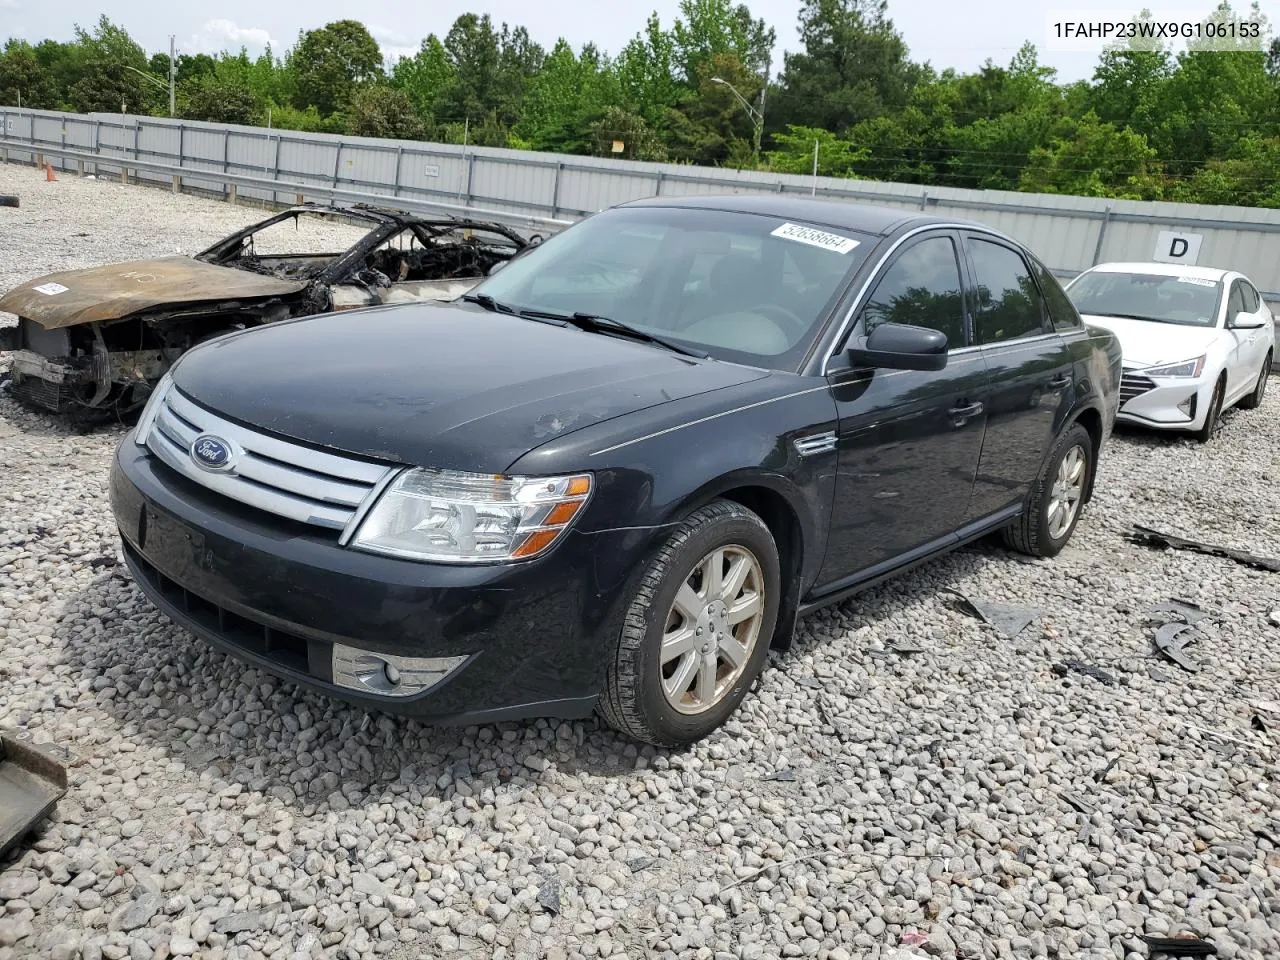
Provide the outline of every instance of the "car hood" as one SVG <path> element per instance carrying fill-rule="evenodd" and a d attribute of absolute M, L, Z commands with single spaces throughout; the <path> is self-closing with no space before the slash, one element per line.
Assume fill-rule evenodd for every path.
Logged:
<path fill-rule="evenodd" d="M 391 462 L 498 474 L 530 450 L 558 436 L 635 411 L 767 376 L 765 371 L 709 360 L 700 362 L 652 345 L 481 310 L 470 305 L 414 304 L 285 321 L 219 338 L 188 351 L 173 369 L 175 386 L 197 403 L 244 424 L 307 443 Z"/>
<path fill-rule="evenodd" d="M 291 281 L 207 263 L 182 256 L 110 264 L 93 268 L 60 272 L 36 278 L 9 291 L 0 300 L 0 310 L 28 318 L 49 329 L 117 319 L 165 306 L 227 301 L 258 301 L 296 294 L 306 288 L 306 281 Z"/>
<path fill-rule="evenodd" d="M 1119 341 L 1125 366 L 1148 366 L 1171 363 L 1192 359 L 1204 354 L 1215 341 L 1218 331 L 1213 328 L 1182 325 L 1085 314 L 1081 317 L 1087 324 L 1114 332 Z"/>

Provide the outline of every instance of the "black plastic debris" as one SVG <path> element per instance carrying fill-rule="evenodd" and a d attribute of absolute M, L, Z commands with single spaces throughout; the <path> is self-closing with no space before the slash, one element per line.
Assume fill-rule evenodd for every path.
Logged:
<path fill-rule="evenodd" d="M 118 566 L 119 562 L 114 556 L 105 555 L 89 559 L 89 568 L 96 570 L 102 568 L 113 568 Z"/>
<path fill-rule="evenodd" d="M 0 738 L 0 859 L 13 848 L 41 822 L 49 816 L 69 787 L 66 766 L 54 757 L 51 746 L 37 746 L 31 742 L 29 732 L 3 734 Z"/>
<path fill-rule="evenodd" d="M 1038 611 L 1027 608 L 975 600 L 956 591 L 948 591 L 961 600 L 971 613 L 1011 640 L 1023 631 L 1026 627 L 1040 616 Z"/>
<path fill-rule="evenodd" d="M 780 768 L 761 778 L 763 781 L 784 782 L 795 782 L 797 778 L 795 771 L 789 767 Z"/>
<path fill-rule="evenodd" d="M 1194 625 L 1212 616 L 1213 615 L 1196 604 L 1189 601 L 1175 599 L 1165 603 L 1159 603 L 1147 609 L 1150 614 L 1161 614 L 1168 613 L 1180 617 L 1189 625 Z"/>
<path fill-rule="evenodd" d="M 1094 776 L 1094 780 L 1099 783 L 1104 782 L 1107 776 L 1118 763 L 1120 759 L 1119 754 L 1111 759 L 1101 771 Z"/>
<path fill-rule="evenodd" d="M 632 873 L 638 873 L 653 865 L 655 859 L 646 857 L 640 857 L 627 860 L 626 864 Z"/>
<path fill-rule="evenodd" d="M 1065 660 L 1053 665 L 1051 669 L 1058 676 L 1065 677 L 1073 671 L 1093 678 L 1106 685 L 1114 685 L 1116 681 L 1112 676 L 1097 666 L 1077 660 Z"/>
<path fill-rule="evenodd" d="M 554 915 L 558 915 L 561 911 L 561 885 L 558 878 L 552 877 L 543 883 L 537 894 L 537 902 L 543 909 Z"/>
<path fill-rule="evenodd" d="M 15 208 L 19 207 L 20 203 L 19 197 L 15 195 L 6 195 L 0 194 L 0 207 L 10 207 Z"/>
<path fill-rule="evenodd" d="M 1208 941 L 1190 934 L 1167 937 L 1162 937 L 1143 935 L 1142 938 L 1154 954 L 1163 954 L 1171 956 L 1202 956 L 1215 955 L 1217 951 L 1215 946 Z"/>
<path fill-rule="evenodd" d="M 1265 722 L 1261 716 L 1257 714 L 1253 714 L 1251 717 L 1251 726 L 1252 728 L 1264 733 L 1268 732 L 1268 728 Z"/>
<path fill-rule="evenodd" d="M 1154 549 L 1163 550 L 1168 549 L 1190 551 L 1232 560 L 1249 567 L 1274 572 L 1280 572 L 1280 559 L 1269 558 L 1256 555 L 1249 552 L 1180 537 L 1134 524 L 1133 533 L 1125 534 L 1125 539 L 1133 543 Z"/>
<path fill-rule="evenodd" d="M 1157 629 L 1154 642 L 1158 652 L 1188 672 L 1199 672 L 1200 666 L 1183 653 L 1183 648 L 1198 637 L 1198 633 L 1193 626 L 1183 623 L 1167 623 Z"/>
<path fill-rule="evenodd" d="M 1076 810 L 1086 816 L 1090 816 L 1094 813 L 1096 808 L 1080 795 L 1071 793 L 1062 793 L 1061 796 L 1063 800 Z"/>

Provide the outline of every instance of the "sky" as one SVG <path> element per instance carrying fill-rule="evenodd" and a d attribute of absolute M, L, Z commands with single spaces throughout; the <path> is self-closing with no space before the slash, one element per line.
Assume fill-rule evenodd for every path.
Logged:
<path fill-rule="evenodd" d="M 438 0 L 421 4 L 392 0 L 363 0 L 358 4 L 336 0 L 252 0 L 219 0 L 216 6 L 163 0 L 0 0 L 0 39 L 12 35 L 34 41 L 46 38 L 71 39 L 74 24 L 90 27 L 102 12 L 124 27 L 150 52 L 167 51 L 169 34 L 174 34 L 179 53 L 237 51 L 242 44 L 255 54 L 269 41 L 278 53 L 295 42 L 299 31 L 351 16 L 364 22 L 389 56 L 413 54 L 422 38 L 433 31 L 443 37 L 456 17 L 465 12 L 488 13 L 495 22 L 526 25 L 533 39 L 549 49 L 561 35 L 576 48 L 589 41 L 614 54 L 642 28 L 648 11 L 656 10 L 666 25 L 678 14 L 678 0 L 650 0 L 632 5 L 586 0 Z M 1042 62 L 1057 69 L 1062 82 L 1089 78 L 1097 59 L 1097 51 L 1050 49 L 1049 25 L 1062 11 L 1134 14 L 1143 6 L 1176 12 L 1211 10 L 1215 0 L 1179 0 L 1174 7 L 1147 0 L 1131 4 L 1093 0 L 988 0 L 968 6 L 960 17 L 957 0 L 889 0 L 889 14 L 910 48 L 912 59 L 931 62 L 937 69 L 977 70 L 988 58 L 1005 65 L 1025 40 L 1037 45 Z M 752 12 L 774 26 L 779 38 L 774 72 L 781 66 L 782 51 L 798 49 L 797 0 L 748 0 Z M 1280 0 L 1263 0 L 1262 11 L 1280 24 Z M 1245 0 L 1237 0 L 1236 9 L 1248 9 Z"/>

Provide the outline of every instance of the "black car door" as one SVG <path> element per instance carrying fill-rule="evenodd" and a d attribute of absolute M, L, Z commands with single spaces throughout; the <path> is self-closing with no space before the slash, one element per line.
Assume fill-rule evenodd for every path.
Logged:
<path fill-rule="evenodd" d="M 985 359 L 990 382 L 986 433 L 966 519 L 975 521 L 1022 502 L 1037 475 L 1053 441 L 1072 405 L 1072 361 L 1068 344 L 1054 331 L 1045 302 L 1028 262 L 1019 250 L 991 235 L 968 233 L 963 237 L 972 296 L 974 339 Z"/>
<path fill-rule="evenodd" d="M 907 241 L 876 274 L 852 331 L 852 337 L 867 336 L 877 324 L 892 321 L 945 331 L 951 345 L 946 366 L 941 372 L 854 368 L 843 350 L 832 357 L 826 370 L 838 413 L 838 465 L 828 549 L 819 581 L 826 585 L 889 565 L 915 549 L 951 535 L 964 519 L 980 454 L 984 430 L 986 377 L 981 351 L 969 346 L 959 258 L 959 234 L 938 230 Z"/>

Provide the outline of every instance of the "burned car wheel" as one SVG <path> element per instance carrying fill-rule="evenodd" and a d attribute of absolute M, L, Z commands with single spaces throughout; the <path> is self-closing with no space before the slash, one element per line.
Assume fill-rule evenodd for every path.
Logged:
<path fill-rule="evenodd" d="M 664 747 L 685 746 L 708 736 L 732 714 L 761 670 L 776 621 L 780 588 L 780 567 L 777 549 L 769 529 L 757 515 L 735 503 L 719 500 L 690 515 L 658 552 L 643 575 L 629 607 L 601 701 L 601 712 L 612 727 L 637 739 Z"/>

